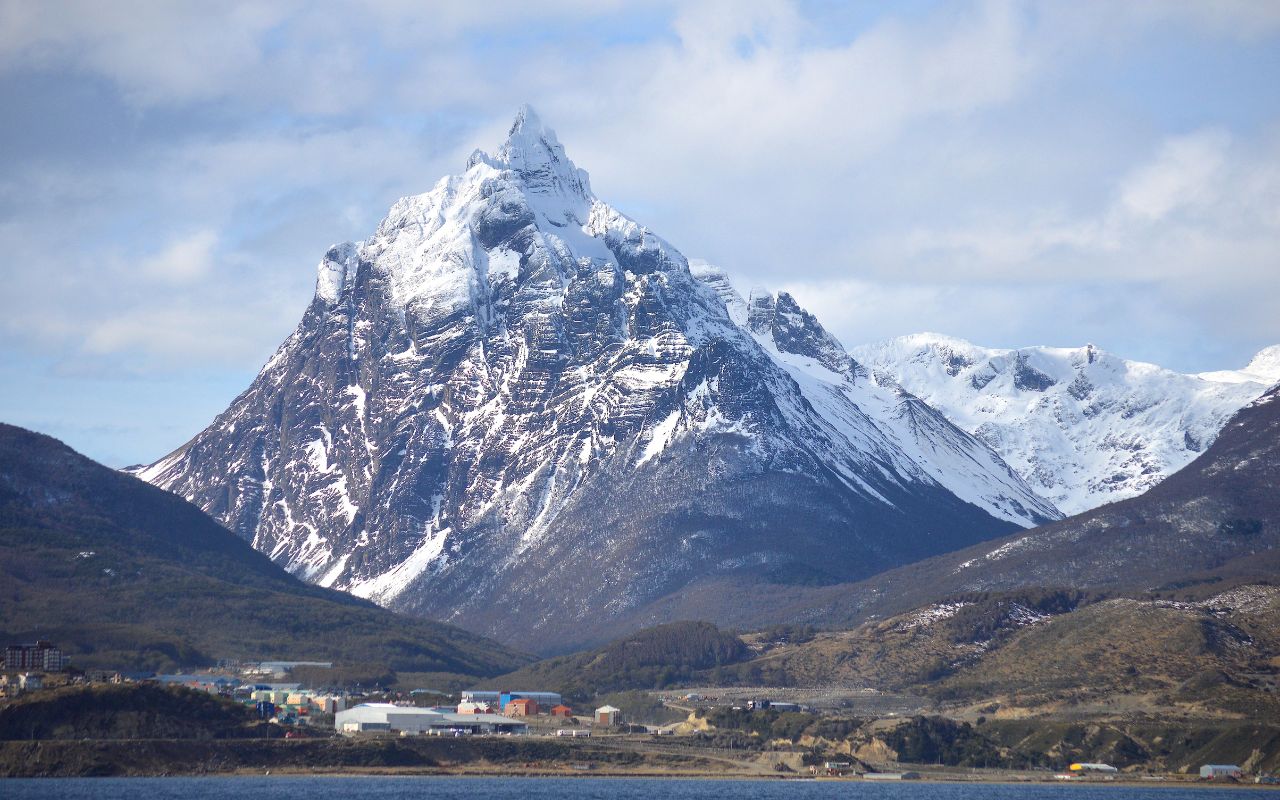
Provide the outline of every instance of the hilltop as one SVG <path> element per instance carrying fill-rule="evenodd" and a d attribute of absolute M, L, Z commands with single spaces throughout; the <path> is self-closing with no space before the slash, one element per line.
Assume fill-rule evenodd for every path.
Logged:
<path fill-rule="evenodd" d="M 527 658 L 499 644 L 448 625 L 401 617 L 361 599 L 300 582 L 184 500 L 85 458 L 53 438 L 0 423 L 0 576 L 6 588 L 0 596 L 0 634 L 7 642 L 41 638 L 56 640 L 79 667 L 102 666 L 160 669 L 211 664 L 219 658 L 324 660 L 383 664 L 397 669 L 482 676 L 506 672 Z"/>

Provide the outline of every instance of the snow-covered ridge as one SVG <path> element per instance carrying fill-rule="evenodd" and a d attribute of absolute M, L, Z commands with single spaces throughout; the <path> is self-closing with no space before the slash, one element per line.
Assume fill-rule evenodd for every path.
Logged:
<path fill-rule="evenodd" d="M 987 348 L 941 334 L 919 333 L 852 349 L 852 355 L 867 367 L 877 385 L 901 387 L 944 413 L 950 420 L 990 446 L 1040 494 L 1068 514 L 1140 494 L 1192 460 L 1210 444 L 1231 416 L 1263 393 L 1268 383 L 1280 378 L 1280 347 L 1266 348 L 1242 371 L 1183 375 L 1155 365 L 1123 359 L 1089 344 L 1078 348 L 1027 347 L 1014 350 Z"/>
<path fill-rule="evenodd" d="M 785 291 L 776 295 L 763 288 L 751 289 L 750 300 L 744 300 L 726 271 L 700 260 L 692 267 L 695 277 L 714 288 L 736 322 L 751 333 L 768 355 L 792 376 L 813 409 L 858 450 L 889 449 L 900 460 L 906 460 L 921 479 L 935 482 L 959 497 L 982 508 L 994 516 L 1025 526 L 1059 518 L 1061 514 L 1053 504 L 1036 495 L 989 447 L 946 420 L 942 415 L 899 387 L 867 380 L 866 370 L 848 354 L 839 341 Z"/>
<path fill-rule="evenodd" d="M 1199 373 L 1198 377 L 1210 381 L 1232 383 L 1254 382 L 1269 386 L 1280 380 L 1280 345 L 1272 345 L 1258 352 L 1245 367 L 1239 370 L 1224 370 Z"/>

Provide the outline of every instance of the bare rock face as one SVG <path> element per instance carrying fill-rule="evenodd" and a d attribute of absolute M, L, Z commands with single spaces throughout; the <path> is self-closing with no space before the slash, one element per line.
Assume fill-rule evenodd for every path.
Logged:
<path fill-rule="evenodd" d="M 526 107 L 495 156 L 476 151 L 462 174 L 444 178 L 428 193 L 399 200 L 369 240 L 333 246 L 320 264 L 315 297 L 300 323 L 245 392 L 192 441 L 137 474 L 194 502 L 285 567 L 309 580 L 544 651 L 617 634 L 610 621 L 716 573 L 783 575 L 820 583 L 850 579 L 1060 516 L 989 448 L 904 391 L 875 386 L 842 347 L 787 295 L 761 297 L 750 312 L 724 276 L 701 267 L 697 277 L 678 250 L 592 195 L 587 174 L 570 163 L 554 134 Z"/>

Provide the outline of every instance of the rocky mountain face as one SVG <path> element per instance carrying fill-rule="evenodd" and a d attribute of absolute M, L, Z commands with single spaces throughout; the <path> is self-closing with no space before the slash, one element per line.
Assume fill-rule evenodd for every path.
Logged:
<path fill-rule="evenodd" d="M 1190 464 L 1140 496 L 1109 504 L 1044 526 L 895 569 L 856 584 L 815 589 L 795 598 L 788 618 L 855 622 L 938 601 L 963 593 L 1018 590 L 1030 587 L 1066 587 L 1112 593 L 1219 591 L 1242 582 L 1273 583 L 1280 566 L 1280 412 L 1280 386 L 1276 386 L 1237 413 L 1219 433 L 1213 444 Z"/>
<path fill-rule="evenodd" d="M 1244 370 L 1185 375 L 1144 363 L 1129 361 L 1089 345 L 1073 349 L 1034 347 L 1011 350 L 983 348 L 958 339 L 932 334 L 917 334 L 853 349 L 853 355 L 868 368 L 874 383 L 911 392 L 996 451 L 1040 495 L 1068 514 L 1141 494 L 1184 466 L 1206 449 L 1229 418 L 1280 378 L 1280 345 L 1265 349 Z"/>
<path fill-rule="evenodd" d="M 700 281 L 675 248 L 598 199 L 552 133 L 526 108 L 495 155 L 474 152 L 464 172 L 397 203 L 369 240 L 332 247 L 320 265 L 315 297 L 300 323 L 245 393 L 191 442 L 137 474 L 194 502 L 273 559 L 306 579 L 545 651 L 618 635 L 612 621 L 709 575 L 759 575 L 783 582 L 824 583 L 854 578 L 1059 516 L 989 449 L 903 390 L 878 387 L 826 332 L 787 295 L 741 298 L 704 271 Z"/>
<path fill-rule="evenodd" d="M 757 287 L 744 300 L 725 271 L 697 260 L 690 267 L 694 275 L 717 291 L 733 321 L 749 333 L 776 364 L 790 375 L 814 411 L 857 443 L 860 433 L 874 427 L 917 468 L 961 498 L 980 506 L 997 517 L 1022 524 L 1029 520 L 1048 521 L 1061 515 L 1049 501 L 1036 496 L 994 451 L 947 420 L 941 413 L 894 383 L 881 384 L 869 379 L 868 371 L 787 292 L 775 294 Z"/>

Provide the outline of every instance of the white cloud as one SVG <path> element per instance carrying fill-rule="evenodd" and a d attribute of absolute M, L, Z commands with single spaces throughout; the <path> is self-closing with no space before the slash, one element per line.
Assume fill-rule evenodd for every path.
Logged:
<path fill-rule="evenodd" d="M 162 251 L 140 262 L 139 270 L 142 275 L 167 283 L 176 284 L 189 284 L 209 275 L 213 264 L 213 252 L 217 242 L 217 235 L 214 231 L 204 230 L 174 241 Z"/>
<path fill-rule="evenodd" d="M 1193 204 L 1207 205 L 1215 199 L 1214 190 L 1230 144 L 1230 136 L 1224 130 L 1209 130 L 1174 138 L 1164 143 L 1153 161 L 1143 166 L 1126 178 L 1121 187 L 1119 202 L 1125 210 L 1149 221 L 1157 221 L 1181 207 Z"/>
<path fill-rule="evenodd" d="M 675 20 L 678 41 L 623 52 L 602 65 L 603 74 L 592 79 L 620 89 L 584 109 L 569 97 L 552 117 L 566 117 L 586 142 L 582 159 L 604 173 L 635 183 L 655 164 L 673 172 L 691 169 L 719 174 L 744 169 L 758 174 L 764 160 L 780 160 L 788 166 L 840 168 L 886 145 L 909 122 L 920 117 L 968 113 L 1008 101 L 1023 88 L 1034 69 L 1034 57 L 1026 49 L 1022 18 L 1007 5 L 990 3 L 971 16 L 916 28 L 890 19 L 841 44 L 814 46 L 797 34 L 806 24 L 789 7 L 772 4 L 732 16 L 699 6 Z M 742 35 L 763 29 L 770 35 L 755 35 L 747 49 L 738 46 Z"/>
<path fill-rule="evenodd" d="M 888 235 L 877 241 L 874 253 L 897 268 L 842 279 L 796 282 L 795 293 L 832 312 L 832 328 L 847 341 L 857 342 L 925 327 L 1007 345 L 1048 342 L 1073 346 L 1107 335 L 1120 345 L 1165 348 L 1175 360 L 1185 356 L 1173 342 L 1212 347 L 1215 336 L 1251 340 L 1253 348 L 1280 338 L 1274 303 L 1280 288 L 1280 132 L 1251 148 L 1236 146 L 1221 130 L 1209 129 L 1169 138 L 1115 183 L 1110 203 L 1092 214 L 1073 216 L 1033 208 L 1011 211 L 1003 218 L 949 228 L 916 227 L 904 235 Z M 841 320 L 837 309 L 850 309 Z"/>
<path fill-rule="evenodd" d="M 407 2 L 403 0 L 352 0 L 313 5 L 292 0 L 268 3 L 143 0 L 122 4 L 80 0 L 37 2 L 0 0 L 0 69 L 69 68 L 114 81 L 132 104 L 144 108 L 221 100 L 286 109 L 306 114 L 338 114 L 384 102 L 386 86 L 378 79 L 378 59 L 388 59 L 393 67 L 405 59 L 396 49 L 411 49 L 415 58 L 436 51 L 453 52 L 458 36 L 472 29 L 510 30 L 534 20 L 579 19 L 615 10 L 617 3 L 562 0 L 534 4 L 504 0 L 489 2 Z"/>
<path fill-rule="evenodd" d="M 333 241 L 367 236 L 390 203 L 459 168 L 471 147 L 496 147 L 517 104 L 531 101 L 554 127 L 601 195 L 684 249 L 760 283 L 790 288 L 849 344 L 927 327 L 998 345 L 1095 340 L 1118 351 L 1196 370 L 1224 366 L 1214 359 L 1280 338 L 1273 307 L 1280 288 L 1280 130 L 1280 105 L 1254 73 L 1280 29 L 1280 3 L 984 2 L 892 7 L 809 6 L 778 0 L 744 3 L 426 3 L 392 0 L 327 4 L 0 2 L 0 88 L 35 76 L 109 148 L 90 149 L 49 114 L 23 117 L 23 128 L 51 133 L 31 157 L 0 152 L 1 328 L 11 351 L 156 374 L 232 366 L 251 372 L 296 322 L 311 293 L 315 262 Z M 1208 90 L 1165 77 L 1166 64 L 1204 65 L 1205 82 L 1229 95 L 1221 104 L 1197 103 Z M 78 108 L 86 84 L 111 100 Z"/>

